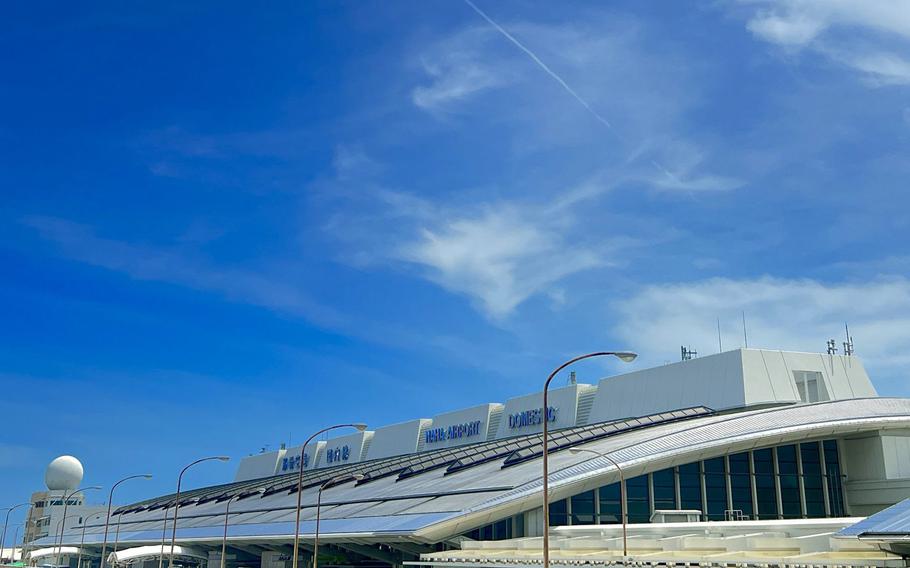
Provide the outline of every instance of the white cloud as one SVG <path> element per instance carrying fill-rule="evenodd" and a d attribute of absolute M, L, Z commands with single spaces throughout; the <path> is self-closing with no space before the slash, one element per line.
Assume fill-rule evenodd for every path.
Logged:
<path fill-rule="evenodd" d="M 848 322 L 856 343 L 857 352 L 869 366 L 887 372 L 898 372 L 910 363 L 910 281 L 905 278 L 883 279 L 868 282 L 829 284 L 807 279 L 796 280 L 765 277 L 746 280 L 720 278 L 684 283 L 648 286 L 615 306 L 619 319 L 616 328 L 620 337 L 640 351 L 645 362 L 659 363 L 678 350 L 679 345 L 690 345 L 704 355 L 717 351 L 717 318 L 720 318 L 724 350 L 743 345 L 741 314 L 745 312 L 750 347 L 824 352 L 826 339 L 835 338 L 839 345 L 843 338 L 844 323 Z"/>
<path fill-rule="evenodd" d="M 480 92 L 504 85 L 510 81 L 510 73 L 506 70 L 491 64 L 483 56 L 483 50 L 493 34 L 483 29 L 469 28 L 432 47 L 421 58 L 422 68 L 430 79 L 430 84 L 415 87 L 411 93 L 414 104 L 423 109 L 432 112 L 450 109 L 454 105 Z"/>
<path fill-rule="evenodd" d="M 799 15 L 787 17 L 766 13 L 757 16 L 749 21 L 747 25 L 748 29 L 756 35 L 768 41 L 787 46 L 804 46 L 811 42 L 826 26 L 818 20 Z"/>
<path fill-rule="evenodd" d="M 553 225 L 513 206 L 503 206 L 495 209 L 489 208 L 474 216 L 464 216 L 441 222 L 433 228 L 424 228 L 417 240 L 404 244 L 399 252 L 402 259 L 422 265 L 428 269 L 428 277 L 446 289 L 475 299 L 480 309 L 492 318 L 502 318 L 510 313 L 522 302 L 570 274 L 604 264 L 605 260 L 602 255 L 584 247 L 569 245 Z M 553 290 L 557 297 L 561 292 Z"/>
<path fill-rule="evenodd" d="M 890 52 L 872 52 L 857 54 L 837 54 L 837 59 L 865 74 L 866 81 L 872 86 L 903 85 L 910 84 L 910 61 Z"/>
<path fill-rule="evenodd" d="M 865 28 L 910 39 L 910 13 L 905 2 L 898 0 L 745 0 L 745 4 L 761 6 L 749 21 L 748 26 L 751 31 L 766 40 L 787 45 L 806 45 L 826 30 L 835 26 Z"/>
<path fill-rule="evenodd" d="M 795 50 L 810 48 L 836 62 L 859 71 L 870 86 L 880 86 L 910 83 L 910 61 L 897 55 L 895 49 L 906 49 L 910 34 L 910 10 L 905 2 L 890 0 L 745 0 L 744 4 L 761 6 L 752 14 L 747 23 L 748 29 L 759 38 L 786 48 Z M 835 37 L 836 32 L 844 32 Z"/>

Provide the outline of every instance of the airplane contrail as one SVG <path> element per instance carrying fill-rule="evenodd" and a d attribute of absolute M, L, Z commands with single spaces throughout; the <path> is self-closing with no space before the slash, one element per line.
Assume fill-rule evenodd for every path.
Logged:
<path fill-rule="evenodd" d="M 521 50 L 552 78 L 557 82 L 597 120 L 613 132 L 620 141 L 624 142 L 623 138 L 608 120 L 600 114 L 584 99 L 563 79 L 540 59 L 537 55 L 490 17 L 471 0 L 464 0 L 464 2 L 513 44 Z M 656 169 L 672 181 L 679 183 L 679 179 L 673 174 L 656 159 L 652 158 L 648 161 Z"/>
<path fill-rule="evenodd" d="M 497 30 L 512 43 L 526 54 L 542 69 L 553 79 L 557 82 L 591 114 L 601 123 L 618 135 L 613 126 L 608 120 L 601 115 L 585 100 L 563 79 L 549 67 L 533 52 L 491 18 L 475 4 L 470 0 L 464 0 L 473 10 Z"/>

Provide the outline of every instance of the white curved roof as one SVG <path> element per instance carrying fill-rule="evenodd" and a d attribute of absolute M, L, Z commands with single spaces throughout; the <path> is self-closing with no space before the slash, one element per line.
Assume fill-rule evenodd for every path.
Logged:
<path fill-rule="evenodd" d="M 62 546 L 58 547 L 50 547 L 32 550 L 28 552 L 27 556 L 29 559 L 33 559 L 59 555 L 74 555 L 79 553 L 79 548 L 72 546 Z"/>
<path fill-rule="evenodd" d="M 354 535 L 366 539 L 402 538 L 435 541 L 540 505 L 541 463 L 532 444 L 540 438 L 530 437 L 519 452 L 492 454 L 486 462 L 482 451 L 464 447 L 465 457 L 455 460 L 448 454 L 428 452 L 406 470 L 393 458 L 355 465 L 363 471 L 387 471 L 358 483 L 348 482 L 323 491 L 321 535 L 330 540 Z M 769 408 L 720 414 L 703 414 L 661 423 L 643 419 L 638 427 L 588 439 L 593 427 L 609 431 L 610 424 L 562 430 L 565 443 L 612 454 L 629 476 L 751 448 L 858 432 L 910 427 L 910 399 L 868 398 Z M 293 532 L 296 475 L 198 490 L 193 502 L 181 502 L 177 539 L 185 543 L 219 542 L 223 530 L 225 498 L 240 493 L 248 496 L 232 503 L 228 537 L 233 540 L 286 540 Z M 557 499 L 615 481 L 617 472 L 603 459 L 589 454 L 572 454 L 562 448 L 550 454 L 551 490 Z M 161 523 L 169 496 L 124 508 L 120 542 L 139 544 L 160 543 Z M 310 538 L 314 529 L 316 487 L 304 487 L 301 534 Z M 86 545 L 100 545 L 102 526 L 88 526 Z M 442 455 L 452 462 L 420 470 Z M 474 465 L 460 469 L 456 466 L 464 459 L 475 460 Z M 80 535 L 74 532 L 64 538 L 67 543 L 78 542 Z M 318 471 L 305 474 L 305 483 L 321 475 Z M 254 492 L 256 485 L 269 488 L 263 496 Z M 623 424 L 640 422 L 630 419 Z"/>
<path fill-rule="evenodd" d="M 170 545 L 148 545 L 120 550 L 116 552 L 111 552 L 108 556 L 107 562 L 110 564 L 130 563 L 138 561 L 170 555 L 171 550 Z M 207 554 L 199 549 L 180 545 L 175 545 L 173 551 L 175 557 L 189 557 L 203 559 L 208 559 Z"/>

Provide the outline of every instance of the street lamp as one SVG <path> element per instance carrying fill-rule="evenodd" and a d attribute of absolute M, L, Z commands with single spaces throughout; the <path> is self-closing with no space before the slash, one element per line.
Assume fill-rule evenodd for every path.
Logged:
<path fill-rule="evenodd" d="M 295 529 L 292 568 L 298 568 L 299 531 L 302 490 L 303 473 L 305 462 L 305 451 L 308 444 L 319 435 L 331 430 L 341 428 L 352 427 L 361 432 L 366 431 L 367 425 L 363 423 L 351 423 L 349 424 L 340 424 L 328 427 L 318 431 L 312 435 L 306 440 L 301 448 L 300 463 L 297 485 L 297 495 Z"/>
<path fill-rule="evenodd" d="M 71 515 L 65 516 L 57 522 L 56 531 L 62 534 L 62 528 L 65 527 L 65 521 L 68 519 L 81 517 L 81 514 L 75 513 Z M 55 567 L 59 565 L 59 557 L 61 553 L 62 545 L 62 537 L 61 535 L 60 544 L 56 549 L 55 556 Z"/>
<path fill-rule="evenodd" d="M 105 557 L 110 518 L 114 491 L 120 484 L 130 479 L 141 478 L 148 479 L 152 478 L 152 474 L 141 474 L 137 475 L 132 475 L 119 480 L 110 488 L 107 511 L 105 522 L 103 541 L 101 556 L 100 568 L 105 568 L 106 559 Z M 119 534 L 119 523 L 120 517 L 118 514 L 118 536 Z"/>
<path fill-rule="evenodd" d="M 548 387 L 555 376 L 562 370 L 570 365 L 582 360 L 596 357 L 609 356 L 614 356 L 627 363 L 634 361 L 638 354 L 632 352 L 618 351 L 603 351 L 590 353 L 576 357 L 562 364 L 551 373 L 544 384 L 543 397 L 542 457 L 543 469 L 543 568 L 549 568 L 549 542 L 548 461 L 548 408 Z"/>
<path fill-rule="evenodd" d="M 26 561 L 26 553 L 28 549 L 28 543 L 27 539 L 29 535 L 29 529 L 31 525 L 35 525 L 37 528 L 38 519 L 33 520 L 28 517 L 23 524 L 23 535 L 22 546 L 20 552 L 20 559 L 27 567 L 28 563 Z"/>
<path fill-rule="evenodd" d="M 225 568 L 226 545 L 228 528 L 228 522 L 230 511 L 230 506 L 231 502 L 238 500 L 244 495 L 239 494 L 229 498 L 227 501 L 225 511 L 224 530 L 223 534 L 221 554 L 220 568 Z M 252 494 L 259 494 L 260 496 L 265 493 L 266 489 L 264 488 L 259 488 Z"/>
<path fill-rule="evenodd" d="M 81 566 L 86 528 L 88 520 L 95 517 L 100 517 L 104 514 L 100 513 L 97 513 L 83 519 L 82 526 L 82 531 L 80 543 L 79 551 L 78 555 L 77 568 L 82 568 Z"/>
<path fill-rule="evenodd" d="M 65 521 L 69 498 L 78 493 L 90 490 L 100 490 L 101 486 L 89 486 L 72 491 L 68 496 L 64 490 L 64 500 L 63 519 Z M 55 565 L 59 563 L 60 546 L 62 546 L 63 538 L 63 527 L 62 525 L 58 531 L 59 535 L 59 543 L 55 557 Z M 60 524 L 65 525 L 65 523 L 57 523 Z"/>
<path fill-rule="evenodd" d="M 313 568 L 318 568 L 318 554 L 319 536 L 320 518 L 321 496 L 323 490 L 329 486 L 346 481 L 353 480 L 359 481 L 365 477 L 361 474 L 354 474 L 352 475 L 343 475 L 337 476 L 327 481 L 320 485 L 317 495 L 316 514 L 316 522 L 314 538 L 314 547 Z"/>
<path fill-rule="evenodd" d="M 182 477 L 187 470 L 196 464 L 207 461 L 216 460 L 224 462 L 229 461 L 230 458 L 226 456 L 213 456 L 199 459 L 189 464 L 182 469 L 178 477 L 177 489 L 175 497 L 173 524 L 169 558 L 168 568 L 173 568 L 173 557 L 175 544 L 177 520 L 178 516 L 180 491 L 181 487 Z"/>
<path fill-rule="evenodd" d="M 18 539 L 19 530 L 19 526 L 15 527 L 14 535 L 11 548 L 11 553 L 10 562 L 11 564 L 15 562 L 15 551 L 16 543 Z M 21 549 L 20 551 L 20 558 L 21 556 Z"/>
<path fill-rule="evenodd" d="M 113 552 L 117 552 L 118 548 L 119 541 L 120 525 L 121 527 L 122 510 L 118 515 L 117 528 L 115 532 L 115 540 L 113 546 Z M 163 553 L 163 548 L 162 551 Z"/>
<path fill-rule="evenodd" d="M 5 537 L 8 525 L 9 518 L 12 511 L 21 507 L 32 504 L 28 502 L 26 503 L 21 503 L 13 506 L 6 509 L 6 515 L 4 524 L 2 532 L 2 536 L 0 536 L 0 559 L 1 561 L 4 553 Z M 11 558 L 11 562 L 15 560 Z"/>
<path fill-rule="evenodd" d="M 628 556 L 627 551 L 627 510 L 626 487 L 623 470 L 617 462 L 607 454 L 599 452 L 594 450 L 582 448 L 570 448 L 570 454 L 590 453 L 605 459 L 609 461 L 618 471 L 620 479 L 621 522 L 622 523 L 623 545 L 623 555 L 624 559 Z"/>

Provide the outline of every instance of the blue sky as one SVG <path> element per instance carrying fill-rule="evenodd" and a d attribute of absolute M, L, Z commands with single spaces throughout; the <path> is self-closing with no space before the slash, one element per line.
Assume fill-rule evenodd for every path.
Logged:
<path fill-rule="evenodd" d="M 1 186 L 0 387 L 7 397 L 0 461 L 2 503 L 17 503 L 42 486 L 43 465 L 60 453 L 77 454 L 86 465 L 86 482 L 106 486 L 123 475 L 152 472 L 156 479 L 122 486 L 121 502 L 172 490 L 180 466 L 208 454 L 243 455 L 301 439 L 324 424 L 354 419 L 376 426 L 535 391 L 554 365 L 589 348 L 628 348 L 642 353 L 636 368 L 676 360 L 681 343 L 712 354 L 719 318 L 725 348 L 741 346 L 741 312 L 746 312 L 751 346 L 818 351 L 849 322 L 860 354 L 882 394 L 906 396 L 910 340 L 910 198 L 910 12 L 900 2 L 875 1 L 534 2 L 425 2 L 228 3 L 11 5 L 0 23 Z M 227 481 L 237 465 L 215 463 L 194 470 L 188 485 Z M 580 379 L 590 382 L 631 367 L 602 360 L 577 367 Z"/>

